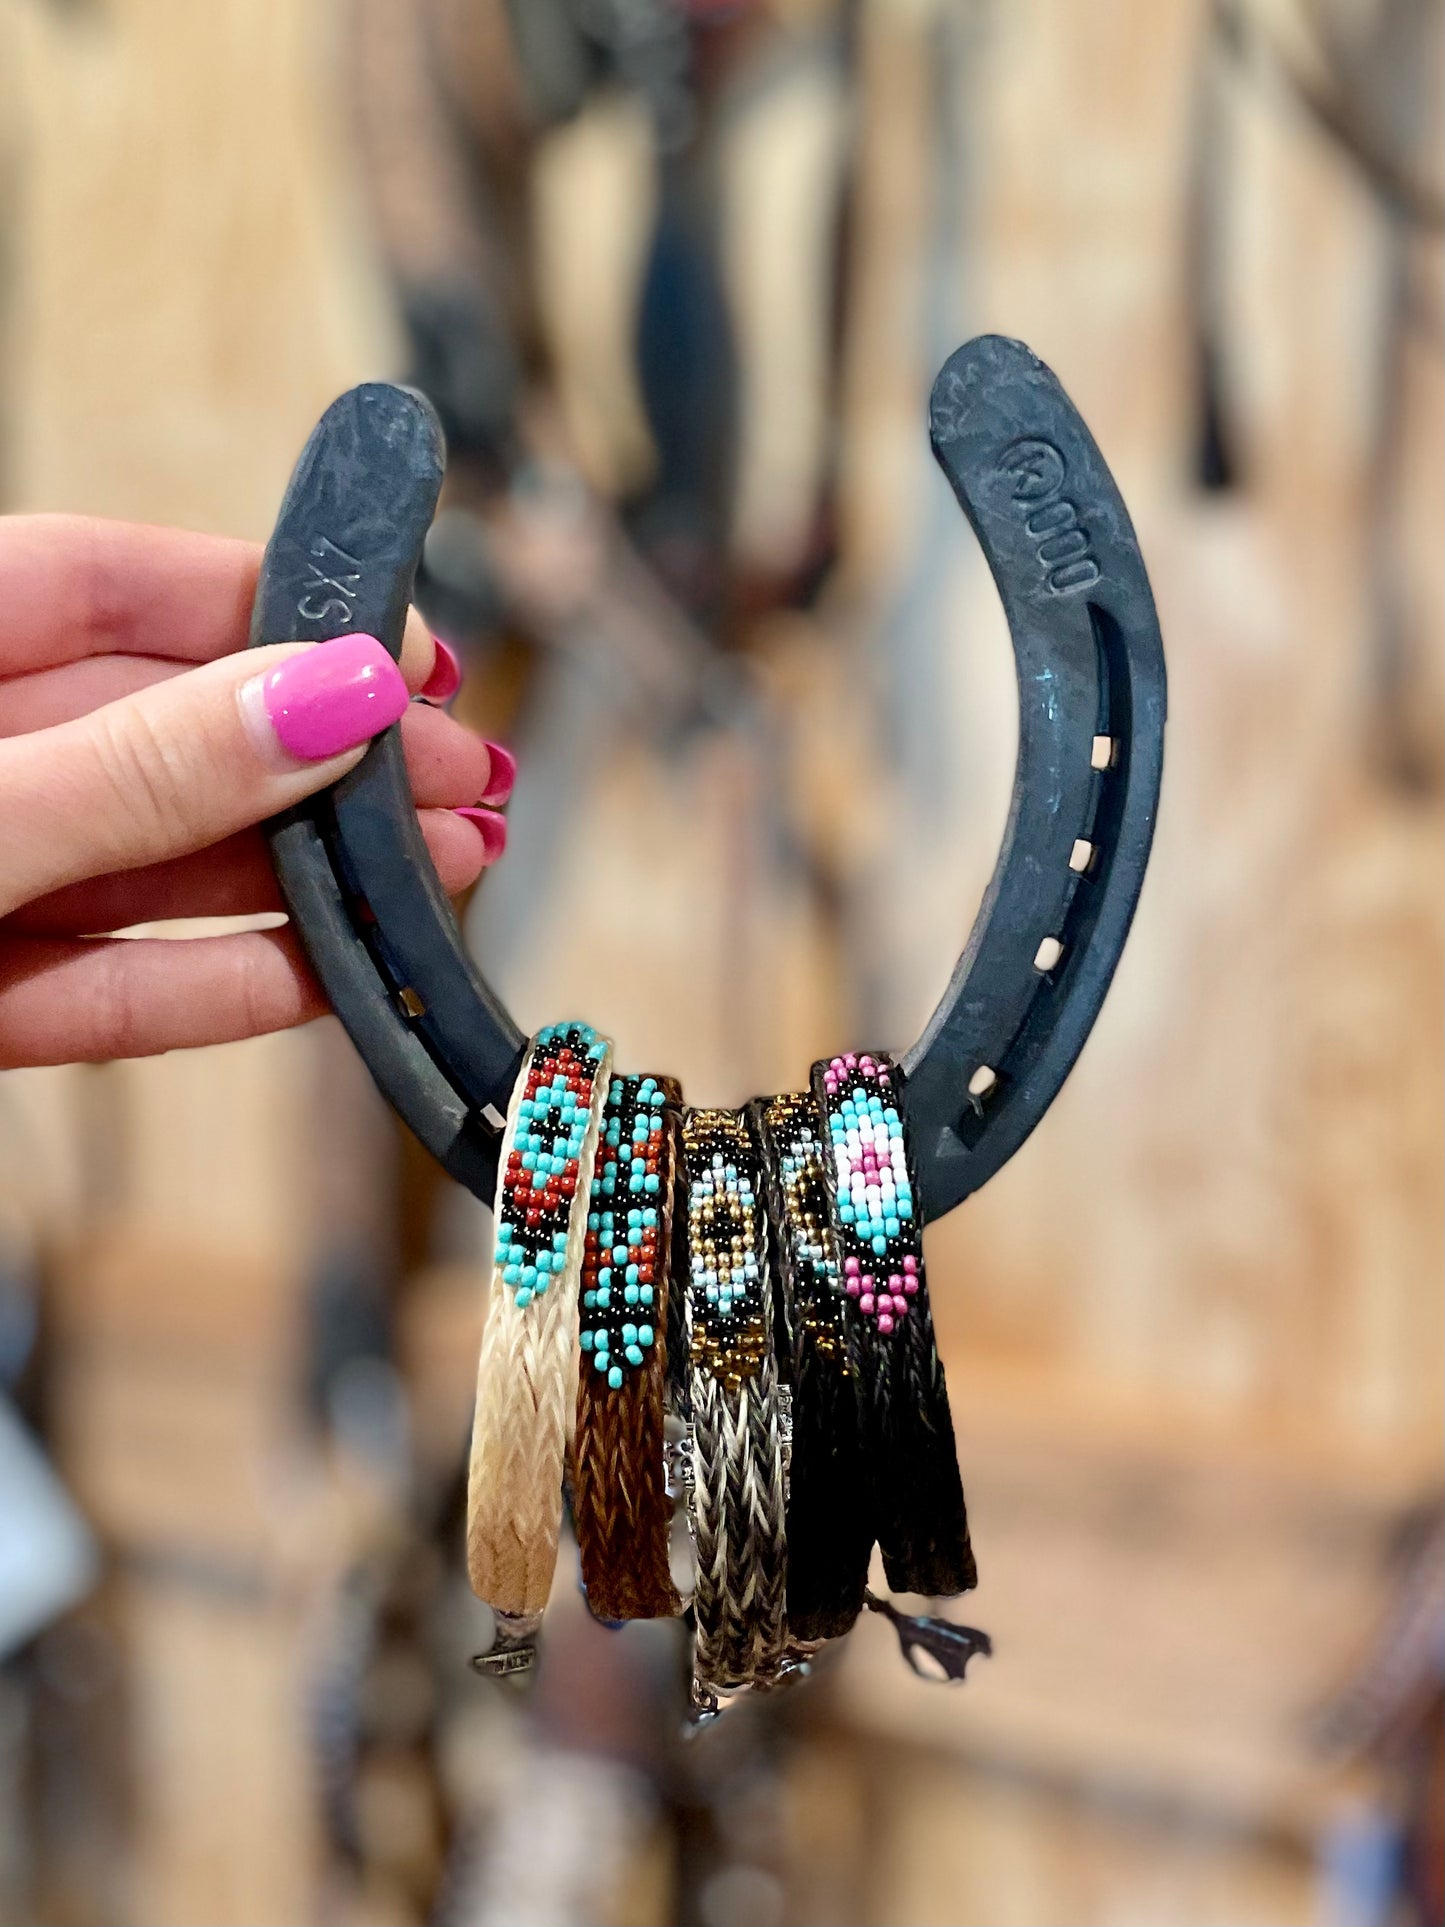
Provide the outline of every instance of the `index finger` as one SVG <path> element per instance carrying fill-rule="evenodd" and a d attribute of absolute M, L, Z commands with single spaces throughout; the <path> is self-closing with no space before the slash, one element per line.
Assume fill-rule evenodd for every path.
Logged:
<path fill-rule="evenodd" d="M 0 517 L 0 677 L 21 674 L 102 654 L 143 655 L 191 665 L 246 647 L 262 552 L 258 544 L 188 531 L 79 516 L 44 514 Z M 413 610 L 408 620 L 400 668 L 413 692 L 424 685 L 436 660 L 434 640 Z"/>

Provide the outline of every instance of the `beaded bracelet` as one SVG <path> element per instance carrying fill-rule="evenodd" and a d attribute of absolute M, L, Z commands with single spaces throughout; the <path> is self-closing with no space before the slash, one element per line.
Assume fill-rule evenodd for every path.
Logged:
<path fill-rule="evenodd" d="M 581 1353 L 572 1479 L 574 1520 L 588 1604 L 599 1618 L 619 1620 L 676 1615 L 682 1607 L 670 1576 L 668 1554 L 672 1513 L 664 1465 L 664 1422 L 668 1365 L 669 1261 L 681 1091 L 672 1079 L 614 1075 L 603 1112 L 582 1262 Z"/>
<path fill-rule="evenodd" d="M 760 1201 L 761 1166 L 743 1114 L 718 1109 L 686 1112 L 682 1135 L 687 1221 L 688 1389 L 692 1419 L 690 1522 L 696 1550 L 694 1700 L 716 1691 L 770 1683 L 787 1668 L 785 1491 L 777 1367 L 773 1354 L 767 1242 Z"/>
<path fill-rule="evenodd" d="M 846 1296 L 830 1215 L 824 1146 L 817 1107 L 809 1092 L 755 1100 L 749 1111 L 763 1160 L 771 1227 L 777 1352 L 785 1362 L 791 1390 L 791 1451 L 787 1504 L 787 1620 L 795 1640 L 821 1640 L 845 1635 L 861 1612 L 874 1533 L 862 1436 L 858 1376 L 850 1364 L 845 1329 Z"/>
<path fill-rule="evenodd" d="M 492 1284 L 480 1354 L 468 1486 L 467 1558 L 472 1589 L 502 1617 L 526 1621 L 544 1609 L 554 1573 L 562 1512 L 563 1468 L 573 1435 L 577 1402 L 579 1285 L 601 1114 L 609 1083 L 611 1044 L 585 1024 L 568 1023 L 542 1029 L 529 1046 L 509 1107 L 495 1206 L 496 1230 Z M 516 1623 L 503 1629 L 520 1638 L 533 1627 Z"/>
<path fill-rule="evenodd" d="M 898 1072 L 884 1055 L 850 1054 L 815 1064 L 812 1085 L 829 1138 L 828 1187 L 848 1309 L 846 1320 L 850 1354 L 861 1383 L 864 1437 L 871 1474 L 873 1520 L 889 1584 L 895 1590 L 942 1597 L 970 1589 L 976 1579 L 943 1369 L 938 1355 L 929 1305 L 911 1169 L 898 1100 Z"/>

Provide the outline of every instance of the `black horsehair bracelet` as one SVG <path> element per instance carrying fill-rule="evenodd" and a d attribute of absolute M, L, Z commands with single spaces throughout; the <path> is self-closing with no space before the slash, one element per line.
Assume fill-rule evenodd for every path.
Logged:
<path fill-rule="evenodd" d="M 977 1584 L 945 1381 L 931 1320 L 915 1188 L 898 1098 L 898 1073 L 886 1055 L 848 1053 L 814 1065 L 813 1086 L 828 1135 L 826 1168 L 846 1309 L 845 1326 L 862 1396 L 868 1502 L 889 1585 L 895 1590 L 939 1597 L 966 1591 Z"/>
<path fill-rule="evenodd" d="M 775 1347 L 791 1391 L 791 1452 L 787 1508 L 787 1613 L 790 1630 L 797 1640 L 821 1640 L 845 1635 L 862 1609 L 873 1534 L 870 1509 L 862 1501 L 867 1488 L 862 1436 L 859 1377 L 850 1364 L 845 1326 L 847 1302 L 830 1214 L 821 1119 L 811 1091 L 755 1100 L 749 1112 L 762 1154 L 773 1243 L 775 1298 Z"/>

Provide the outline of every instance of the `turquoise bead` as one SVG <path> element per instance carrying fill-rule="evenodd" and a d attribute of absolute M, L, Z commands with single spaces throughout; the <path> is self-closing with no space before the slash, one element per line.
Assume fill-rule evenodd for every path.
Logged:
<path fill-rule="evenodd" d="M 610 1285 L 612 1277 L 612 1270 L 610 1266 L 605 1266 L 599 1269 L 598 1278 L 598 1285 L 604 1288 Z"/>
<path fill-rule="evenodd" d="M 595 1352 L 594 1359 L 594 1366 L 597 1371 L 605 1373 L 608 1368 L 610 1356 L 606 1349 L 600 1349 Z"/>
<path fill-rule="evenodd" d="M 629 1284 L 624 1289 L 624 1302 L 630 1305 L 636 1304 L 639 1300 L 640 1287 Z"/>
<path fill-rule="evenodd" d="M 875 1236 L 872 1240 L 872 1250 L 879 1256 L 885 1255 L 887 1251 L 887 1239 L 880 1234 Z"/>
<path fill-rule="evenodd" d="M 505 1283 L 512 1286 L 520 1285 L 522 1278 L 522 1265 L 513 1263 L 506 1265 L 503 1271 L 503 1278 Z"/>
<path fill-rule="evenodd" d="M 641 1304 L 649 1306 L 654 1302 L 654 1288 L 650 1285 L 644 1285 L 638 1288 Z"/>
<path fill-rule="evenodd" d="M 620 1367 L 614 1366 L 608 1371 L 608 1384 L 614 1390 L 620 1389 L 623 1383 L 623 1373 Z"/>
<path fill-rule="evenodd" d="M 638 1332 L 636 1325 L 631 1323 L 624 1323 L 622 1330 L 624 1344 L 636 1343 Z"/>
<path fill-rule="evenodd" d="M 641 1365 L 643 1361 L 643 1351 L 634 1343 L 626 1346 L 624 1354 L 629 1363 L 635 1367 Z"/>
<path fill-rule="evenodd" d="M 532 1291 L 524 1286 L 517 1290 L 515 1296 L 515 1303 L 519 1309 L 524 1309 L 531 1303 L 533 1295 Z"/>
<path fill-rule="evenodd" d="M 538 1275 L 537 1267 L 531 1263 L 523 1267 L 522 1274 L 522 1284 L 529 1288 L 535 1285 Z"/>
<path fill-rule="evenodd" d="M 590 1289 L 583 1294 L 583 1304 L 585 1309 L 594 1309 L 597 1304 L 597 1291 Z"/>
<path fill-rule="evenodd" d="M 569 1241 L 567 1233 L 554 1233 L 553 1240 L 553 1249 L 559 1253 L 566 1253 Z"/>
<path fill-rule="evenodd" d="M 654 1341 L 654 1330 L 649 1324 L 643 1324 L 638 1329 L 637 1337 L 639 1344 L 645 1347 L 650 1347 Z"/>
<path fill-rule="evenodd" d="M 592 1331 L 583 1329 L 580 1333 L 579 1340 L 580 1346 L 583 1351 L 592 1351 L 594 1340 Z"/>
<path fill-rule="evenodd" d="M 647 1193 L 656 1194 L 660 1188 L 660 1180 L 658 1174 L 648 1174 L 644 1180 L 644 1188 Z"/>
<path fill-rule="evenodd" d="M 635 1263 L 628 1263 L 624 1274 L 627 1285 L 638 1285 L 640 1275 L 639 1266 Z"/>

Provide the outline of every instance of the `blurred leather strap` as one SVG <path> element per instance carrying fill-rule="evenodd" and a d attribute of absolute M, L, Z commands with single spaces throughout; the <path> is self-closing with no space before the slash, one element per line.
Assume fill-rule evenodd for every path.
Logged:
<path fill-rule="evenodd" d="M 750 1116 L 762 1156 L 771 1231 L 776 1351 L 791 1389 L 791 1453 L 787 1505 L 787 1619 L 792 1636 L 802 1642 L 845 1635 L 861 1612 L 874 1533 L 867 1463 L 863 1451 L 859 1377 L 850 1364 L 845 1327 L 845 1294 L 830 1209 L 822 1122 L 811 1090 L 753 1101 Z"/>
<path fill-rule="evenodd" d="M 583 1024 L 563 1024 L 541 1030 L 529 1046 L 509 1107 L 495 1205 L 496 1247 L 479 1363 L 468 1486 L 467 1557 L 472 1588 L 487 1605 L 508 1616 L 539 1614 L 546 1604 L 554 1574 L 563 1503 L 563 1476 L 576 1416 L 580 1275 L 602 1109 L 609 1086 L 611 1045 Z"/>
<path fill-rule="evenodd" d="M 917 1192 L 901 1117 L 899 1072 L 884 1054 L 851 1053 L 815 1064 L 812 1083 L 824 1128 L 827 1186 L 847 1308 L 845 1322 L 851 1362 L 859 1377 L 874 1526 L 890 1588 L 939 1598 L 968 1590 L 977 1583 L 943 1367 L 937 1352 L 924 1269 Z"/>
<path fill-rule="evenodd" d="M 668 1553 L 673 1509 L 663 1465 L 673 1200 L 680 1136 L 681 1088 L 670 1078 L 612 1076 L 597 1150 L 581 1277 L 581 1357 L 572 1474 L 574 1520 L 588 1605 L 599 1618 L 621 1620 L 676 1615 L 682 1606 L 670 1576 Z"/>
<path fill-rule="evenodd" d="M 763 1210 L 761 1161 L 743 1112 L 698 1110 L 684 1113 L 683 1177 L 678 1208 L 687 1215 L 689 1390 L 693 1424 L 691 1518 L 696 1556 L 694 1684 L 717 1690 L 772 1684 L 787 1668 L 785 1487 L 777 1363 L 773 1353 L 767 1236 Z"/>

